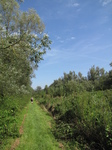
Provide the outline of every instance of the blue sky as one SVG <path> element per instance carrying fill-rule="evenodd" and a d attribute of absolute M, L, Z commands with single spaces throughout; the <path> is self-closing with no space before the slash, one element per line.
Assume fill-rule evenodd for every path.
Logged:
<path fill-rule="evenodd" d="M 39 67 L 37 71 L 34 72 L 36 77 L 32 79 L 32 86 L 34 89 L 38 86 L 41 86 L 43 88 L 47 85 L 49 86 L 55 80 L 61 77 L 63 77 L 63 73 L 69 73 L 69 71 L 75 71 L 76 73 L 81 72 L 83 76 L 87 76 L 87 73 L 93 65 L 97 66 L 102 67 L 107 71 L 111 70 L 111 67 L 109 65 L 112 60 L 112 0 L 24 0 L 24 3 L 21 4 L 21 10 L 26 11 L 30 8 L 34 8 L 37 12 L 44 23 L 46 28 L 45 31 L 49 36 L 52 42 L 50 51 L 47 51 L 46 55 L 43 56 L 44 60 L 39 63 Z"/>

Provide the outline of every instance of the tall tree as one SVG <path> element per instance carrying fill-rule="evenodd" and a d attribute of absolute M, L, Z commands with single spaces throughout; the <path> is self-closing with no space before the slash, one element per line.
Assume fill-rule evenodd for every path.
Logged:
<path fill-rule="evenodd" d="M 37 86 L 36 90 L 34 91 L 38 92 L 42 90 L 41 86 Z"/>
<path fill-rule="evenodd" d="M 90 69 L 89 73 L 88 71 L 88 80 L 95 81 L 96 77 L 96 71 L 95 66 L 92 66 Z"/>
<path fill-rule="evenodd" d="M 48 35 L 44 33 L 44 29 L 45 29 L 44 25 L 42 21 L 38 15 L 35 10 L 31 9 L 28 10 L 28 12 L 22 12 L 20 11 L 18 2 L 15 0 L 4 0 L 0 1 L 0 71 L 0 88 L 1 94 L 3 94 L 9 91 L 9 93 L 12 91 L 18 91 L 24 88 L 24 89 L 31 84 L 30 78 L 31 78 L 33 74 L 33 70 L 37 68 L 38 67 L 38 63 L 43 59 L 42 56 L 46 53 L 46 49 L 50 49 L 49 44 L 50 46 L 51 42 L 49 39 Z"/>

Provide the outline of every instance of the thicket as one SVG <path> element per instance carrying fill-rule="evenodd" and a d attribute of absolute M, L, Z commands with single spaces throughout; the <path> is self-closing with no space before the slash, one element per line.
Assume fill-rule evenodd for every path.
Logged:
<path fill-rule="evenodd" d="M 45 86 L 44 90 L 40 89 L 42 88 L 36 88 L 39 89 L 35 91 L 35 95 L 38 100 L 39 100 L 40 104 L 45 105 L 45 106 L 51 113 L 55 119 L 57 125 L 53 128 L 53 132 L 56 138 L 66 142 L 67 143 L 69 148 L 67 149 L 75 149 L 76 147 L 79 149 L 98 150 L 102 150 L 106 149 L 111 150 L 112 148 L 112 88 L 112 78 L 111 73 L 112 71 L 106 72 L 105 72 L 103 68 L 101 69 L 98 67 L 93 66 L 89 71 L 87 77 L 83 77 L 81 73 L 77 74 L 76 76 L 75 72 L 71 72 L 68 74 L 64 73 L 64 77 L 60 78 L 57 80 L 55 80 L 53 84 L 49 86 Z M 102 71 L 102 74 L 99 72 Z"/>

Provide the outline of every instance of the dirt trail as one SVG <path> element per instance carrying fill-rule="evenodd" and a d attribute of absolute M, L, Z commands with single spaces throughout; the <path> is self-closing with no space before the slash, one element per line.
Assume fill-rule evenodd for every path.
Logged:
<path fill-rule="evenodd" d="M 17 138 L 13 144 L 12 145 L 10 150 L 15 150 L 20 143 L 20 138 Z M 24 122 L 27 115 L 28 114 L 25 114 L 21 125 L 19 130 L 19 134 L 22 135 L 24 131 L 23 128 Z"/>

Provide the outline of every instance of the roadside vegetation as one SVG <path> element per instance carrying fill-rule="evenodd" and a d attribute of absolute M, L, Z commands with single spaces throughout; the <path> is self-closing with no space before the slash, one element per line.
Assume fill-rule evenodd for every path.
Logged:
<path fill-rule="evenodd" d="M 39 100 L 40 104 L 45 106 L 55 119 L 57 125 L 53 128 L 53 132 L 56 138 L 66 143 L 66 149 L 75 149 L 75 148 L 79 149 L 98 150 L 102 150 L 106 149 L 111 150 L 112 148 L 112 70 L 105 72 L 104 68 L 100 68 L 98 67 L 92 66 L 88 72 L 87 77 L 83 77 L 81 73 L 75 74 L 75 71 L 73 72 L 70 71 L 69 74 L 64 73 L 64 76 L 53 82 L 48 88 L 47 84 L 44 89 L 37 87 L 35 93 L 35 97 Z"/>

